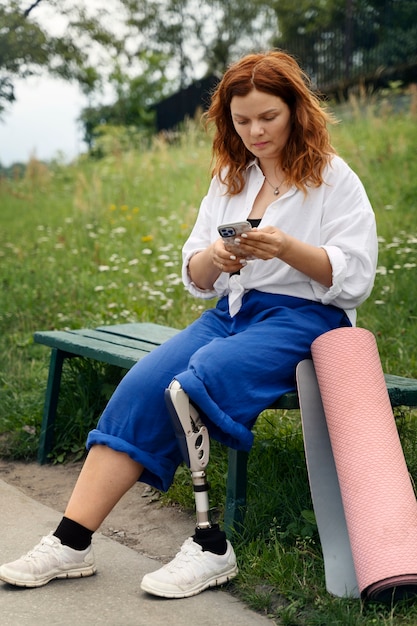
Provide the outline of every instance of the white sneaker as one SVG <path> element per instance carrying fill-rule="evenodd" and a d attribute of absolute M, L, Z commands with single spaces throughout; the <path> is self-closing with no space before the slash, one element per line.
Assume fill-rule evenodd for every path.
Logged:
<path fill-rule="evenodd" d="M 25 587 L 40 587 L 57 578 L 75 578 L 91 576 L 96 572 L 92 547 L 79 551 L 61 544 L 60 540 L 51 533 L 42 539 L 40 543 L 32 550 L 17 560 L 0 566 L 0 580 L 13 585 Z"/>
<path fill-rule="evenodd" d="M 141 584 L 141 589 L 153 595 L 170 598 L 183 598 L 195 595 L 210 587 L 216 586 L 225 583 L 237 575 L 238 571 L 235 554 L 229 541 L 227 541 L 227 552 L 223 555 L 218 555 L 208 551 L 203 551 L 202 547 L 190 538 L 185 541 L 180 550 L 172 561 L 156 571 L 145 575 Z"/>

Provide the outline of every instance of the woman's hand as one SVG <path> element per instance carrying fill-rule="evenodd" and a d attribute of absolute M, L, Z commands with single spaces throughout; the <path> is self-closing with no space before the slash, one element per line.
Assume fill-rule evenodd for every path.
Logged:
<path fill-rule="evenodd" d="M 267 261 L 274 258 L 278 258 L 299 271 L 328 288 L 332 285 L 332 268 L 326 252 L 323 248 L 305 243 L 272 226 L 267 226 L 260 229 L 255 228 L 234 240 L 242 251 L 240 255 L 233 254 L 225 248 L 223 241 L 220 237 L 204 250 L 194 255 L 190 260 L 189 269 L 191 280 L 201 289 L 211 290 L 221 271 L 230 274 L 238 271 L 247 263 L 247 259 L 253 258 Z"/>
<path fill-rule="evenodd" d="M 276 227 L 268 226 L 260 229 L 255 228 L 248 232 L 242 234 L 236 242 L 242 250 L 242 257 L 253 257 L 264 260 L 278 258 L 299 271 L 328 288 L 332 285 L 332 268 L 326 252 L 323 248 L 308 244 L 289 235 Z"/>
<path fill-rule="evenodd" d="M 194 255 L 190 260 L 188 270 L 192 281 L 201 289 L 211 290 L 214 283 L 222 272 L 229 273 L 233 273 L 238 271 L 246 264 L 246 260 L 242 257 L 238 257 L 226 249 L 224 245 L 223 240 L 219 238 L 204 250 Z"/>
<path fill-rule="evenodd" d="M 222 238 L 218 238 L 212 245 L 212 263 L 222 272 L 230 273 L 237 272 L 246 263 L 244 251 L 242 246 L 242 255 L 238 256 L 226 248 Z"/>
<path fill-rule="evenodd" d="M 244 233 L 237 239 L 235 239 L 235 244 L 242 248 L 242 257 L 248 257 L 252 256 L 259 259 L 266 260 L 274 258 L 281 258 L 285 253 L 285 249 L 288 243 L 286 234 L 278 228 L 271 226 L 267 226 L 261 229 L 254 228 L 250 232 Z"/>

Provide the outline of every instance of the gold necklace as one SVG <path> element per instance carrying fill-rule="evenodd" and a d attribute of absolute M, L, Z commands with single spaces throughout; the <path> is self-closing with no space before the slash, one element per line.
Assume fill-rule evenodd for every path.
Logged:
<path fill-rule="evenodd" d="M 265 175 L 264 176 L 265 180 L 270 186 L 273 190 L 274 195 L 277 196 L 279 195 L 279 191 L 285 180 L 285 179 L 277 186 L 275 186 L 267 179 Z"/>

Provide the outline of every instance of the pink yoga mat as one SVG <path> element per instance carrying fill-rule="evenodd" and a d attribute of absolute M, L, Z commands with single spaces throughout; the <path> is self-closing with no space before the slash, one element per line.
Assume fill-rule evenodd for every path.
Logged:
<path fill-rule="evenodd" d="M 322 401 L 337 474 L 359 591 L 363 598 L 385 600 L 417 593 L 417 504 L 398 435 L 375 339 L 368 330 L 357 328 L 341 328 L 324 334 L 312 343 L 312 356 Z"/>

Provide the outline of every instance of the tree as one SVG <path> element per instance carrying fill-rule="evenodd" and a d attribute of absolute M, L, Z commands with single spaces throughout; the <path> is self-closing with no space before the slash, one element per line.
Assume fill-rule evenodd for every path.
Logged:
<path fill-rule="evenodd" d="M 264 2 L 257 0 L 250 2 L 246 0 L 213 0 L 209 1 L 187 0 L 121 0 L 127 13 L 128 40 L 137 42 L 133 49 L 133 55 L 146 48 L 163 55 L 167 58 L 169 71 L 176 79 L 178 88 L 183 88 L 195 80 L 211 73 L 223 73 L 227 65 L 243 53 L 251 49 L 267 46 L 277 22 L 275 15 Z"/>
<path fill-rule="evenodd" d="M 119 49 L 121 43 L 102 25 L 100 17 L 92 17 L 86 13 L 85 7 L 73 3 L 67 4 L 53 0 L 37 0 L 23 9 L 20 2 L 10 0 L 0 6 L 0 114 L 7 104 L 15 100 L 14 86 L 17 79 L 24 78 L 46 71 L 52 75 L 61 77 L 67 80 L 77 80 L 85 92 L 90 92 L 98 86 L 100 75 L 92 61 L 91 51 L 106 48 L 108 54 Z M 52 35 L 36 21 L 35 16 L 45 6 L 56 10 L 66 21 L 64 33 L 58 36 Z"/>
<path fill-rule="evenodd" d="M 417 52 L 415 42 L 417 38 L 417 3 L 413 0 L 320 0 L 300 0 L 296 5 L 290 0 L 276 0 L 270 4 L 276 12 L 280 27 L 280 36 L 275 39 L 275 45 L 285 48 L 296 55 L 305 69 L 313 78 L 318 87 L 325 90 L 337 83 L 349 83 L 374 75 L 383 68 L 394 68 L 401 65 L 417 64 Z"/>
<path fill-rule="evenodd" d="M 235 0 L 232 4 L 227 0 L 110 0 L 94 13 L 87 0 L 27 0 L 26 9 L 16 0 L 7 0 L 0 8 L 0 113 L 7 102 L 14 102 L 14 81 L 45 71 L 68 80 L 77 81 L 88 98 L 90 103 L 81 116 L 87 141 L 93 141 L 96 126 L 102 123 L 125 124 L 150 127 L 149 109 L 160 99 L 211 73 L 222 73 L 230 61 L 249 49 L 267 46 L 268 37 L 264 33 L 272 34 L 271 19 L 276 22 L 275 15 L 259 0 L 249 3 L 245 0 Z M 47 10 L 52 14 L 60 17 L 64 26 L 60 35 L 51 34 L 44 25 L 42 18 Z M 113 94 L 113 104 L 103 104 L 102 87 L 111 87 Z"/>
<path fill-rule="evenodd" d="M 110 104 L 103 104 L 91 105 L 83 109 L 80 119 L 84 129 L 84 140 L 89 147 L 90 151 L 94 150 L 95 140 L 99 137 L 106 126 L 119 126 L 128 127 L 148 133 L 154 130 L 154 122 L 155 114 L 151 107 L 169 93 L 169 82 L 165 75 L 166 58 L 151 52 L 142 53 L 143 70 L 132 78 L 124 72 L 120 66 L 116 66 L 109 79 L 116 95 L 115 100 Z"/>
<path fill-rule="evenodd" d="M 232 3 L 222 0 L 196 3 L 196 0 L 120 0 L 125 10 L 123 25 L 124 46 L 109 80 L 113 87 L 116 97 L 112 105 L 97 104 L 84 110 L 81 117 L 85 131 L 85 139 L 91 147 L 104 124 L 127 125 L 144 130 L 152 128 L 154 116 L 150 114 L 152 107 L 165 97 L 188 86 L 194 81 L 210 74 L 221 74 L 229 62 L 250 48 L 259 47 L 255 42 L 261 37 L 265 45 L 267 40 L 265 33 L 270 19 L 276 20 L 275 15 L 264 7 L 259 7 L 257 2 L 248 3 L 242 0 Z"/>
<path fill-rule="evenodd" d="M 212 34 L 203 38 L 204 46 L 204 57 L 207 63 L 207 71 L 222 74 L 231 61 L 235 60 L 243 54 L 253 51 L 269 48 L 273 37 L 278 32 L 278 21 L 275 13 L 269 8 L 269 4 L 258 1 L 250 2 L 226 2 L 220 0 L 206 4 L 207 16 L 201 22 L 202 27 L 197 36 L 201 37 L 200 33 L 207 24 L 211 24 Z"/>
<path fill-rule="evenodd" d="M 35 25 L 27 21 L 27 17 L 30 11 L 19 13 L 15 1 L 8 7 L 0 7 L 0 112 L 4 107 L 4 102 L 11 102 L 15 101 L 14 88 L 14 80 L 15 76 L 25 77 L 34 72 L 33 68 L 46 65 L 48 57 L 45 34 Z"/>

